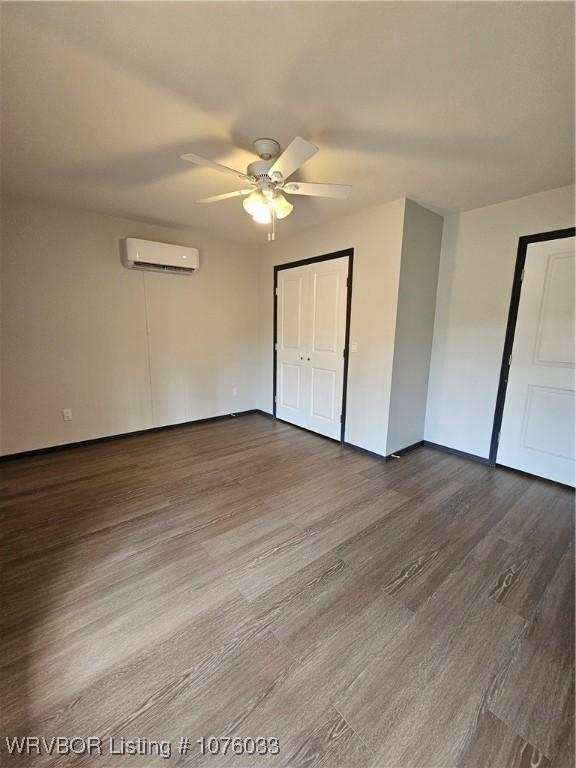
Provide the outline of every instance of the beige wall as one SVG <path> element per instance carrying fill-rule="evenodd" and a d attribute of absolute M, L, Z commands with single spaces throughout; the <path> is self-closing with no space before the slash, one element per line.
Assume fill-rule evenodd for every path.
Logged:
<path fill-rule="evenodd" d="M 427 392 L 433 332 L 443 218 L 410 200 L 406 200 L 396 327 L 386 455 L 421 441 L 424 437 Z"/>
<path fill-rule="evenodd" d="M 255 249 L 221 240 L 201 232 L 174 230 L 142 223 L 28 201 L 3 200 L 2 327 L 2 453 L 10 453 L 250 409 L 256 406 L 258 263 Z M 191 276 L 149 273 L 122 268 L 119 257 L 118 241 L 126 235 L 200 247 L 201 271 Z M 73 410 L 73 422 L 62 421 L 61 409 Z"/>
<path fill-rule="evenodd" d="M 386 451 L 388 413 L 391 385 L 396 312 L 405 203 L 402 199 L 307 230 L 292 238 L 283 241 L 280 222 L 278 240 L 263 247 L 260 270 L 260 349 L 259 408 L 272 412 L 273 265 L 312 257 L 354 247 L 354 266 L 350 340 L 357 343 L 357 351 L 350 351 L 345 441 L 384 455 Z"/>
<path fill-rule="evenodd" d="M 425 439 L 483 457 L 488 456 L 515 262 L 519 236 L 574 226 L 574 187 L 566 187 L 446 217 L 444 225 L 433 346 L 428 393 Z"/>
<path fill-rule="evenodd" d="M 309 230 L 284 241 L 279 225 L 279 240 L 262 247 L 259 259 L 255 248 L 231 243 L 198 231 L 177 230 L 23 200 L 3 200 L 1 451 L 9 453 L 256 408 L 272 411 L 273 265 L 353 247 L 355 252 L 351 337 L 358 350 L 350 353 L 346 441 L 384 455 L 418 439 L 424 409 L 414 404 L 423 401 L 434 298 L 434 258 L 427 258 L 428 246 L 437 236 L 438 218 L 410 201 L 398 200 Z M 522 235 L 574 225 L 574 190 L 573 186 L 446 217 L 443 230 L 424 436 L 427 440 L 487 457 L 518 238 Z M 126 235 L 199 246 L 202 270 L 189 277 L 128 271 L 119 264 L 118 241 Z M 61 409 L 73 410 L 73 422 L 62 422 Z"/>

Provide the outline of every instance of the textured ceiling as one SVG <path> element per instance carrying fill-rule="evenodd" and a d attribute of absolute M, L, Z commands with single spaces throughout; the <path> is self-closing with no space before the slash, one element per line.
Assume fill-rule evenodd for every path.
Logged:
<path fill-rule="evenodd" d="M 574 134 L 573 4 L 552 2 L 314 3 L 89 3 L 2 3 L 2 179 L 7 190 L 119 215 L 208 229 L 237 241 L 265 241 L 265 229 L 249 220 L 237 198 L 210 206 L 196 205 L 194 199 L 242 187 L 234 178 L 181 162 L 178 155 L 191 150 L 242 170 L 252 160 L 251 141 L 269 135 L 284 145 L 297 133 L 316 143 L 321 150 L 299 173 L 300 180 L 353 184 L 352 198 L 344 202 L 294 198 L 295 212 L 278 226 L 280 237 L 359 209 L 406 195 L 441 213 L 476 207 L 572 183 Z"/>

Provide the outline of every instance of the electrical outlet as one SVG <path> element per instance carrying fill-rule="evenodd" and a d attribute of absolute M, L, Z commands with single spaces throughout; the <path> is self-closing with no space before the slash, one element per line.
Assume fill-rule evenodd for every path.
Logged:
<path fill-rule="evenodd" d="M 354 353 L 357 352 L 358 352 L 358 345 L 357 341 L 351 341 L 350 344 L 350 351 Z"/>
<path fill-rule="evenodd" d="M 233 387 L 232 390 L 232 396 L 235 397 L 237 396 L 237 387 Z"/>
<path fill-rule="evenodd" d="M 73 416 L 72 415 L 72 411 L 69 409 L 63 409 L 61 412 L 63 421 L 72 421 Z"/>

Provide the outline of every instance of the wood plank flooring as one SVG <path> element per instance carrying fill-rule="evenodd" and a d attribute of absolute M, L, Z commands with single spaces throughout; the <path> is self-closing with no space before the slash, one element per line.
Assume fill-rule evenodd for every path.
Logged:
<path fill-rule="evenodd" d="M 574 764 L 574 497 L 568 489 L 502 469 L 494 469 L 424 447 L 388 464 L 258 414 L 214 423 L 180 427 L 1 464 L 3 605 L 1 658 L 2 716 L 0 735 L 99 736 L 104 740 L 103 755 L 9 757 L 2 742 L 3 764 L 43 766 L 287 766 L 314 768 L 563 768 Z M 208 737 L 279 737 L 280 755 L 201 755 L 196 739 Z M 171 740 L 172 758 L 110 755 L 107 738 Z M 180 736 L 191 737 L 191 753 L 181 756 L 176 749 Z"/>

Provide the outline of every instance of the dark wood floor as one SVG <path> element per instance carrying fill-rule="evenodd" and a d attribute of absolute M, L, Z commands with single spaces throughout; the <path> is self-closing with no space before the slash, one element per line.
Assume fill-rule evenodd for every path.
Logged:
<path fill-rule="evenodd" d="M 169 739 L 192 738 L 192 753 L 170 759 L 114 756 L 29 758 L 27 764 L 42 766 L 208 765 L 348 768 L 517 768 L 573 767 L 574 605 L 574 494 L 560 486 L 423 448 L 387 465 L 295 428 L 255 415 L 221 422 L 169 430 L 5 463 L 2 467 L 3 517 L 3 735 L 21 734 Z M 195 739 L 207 735 L 280 738 L 280 756 L 200 756 Z"/>

